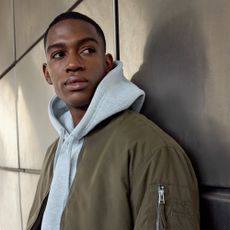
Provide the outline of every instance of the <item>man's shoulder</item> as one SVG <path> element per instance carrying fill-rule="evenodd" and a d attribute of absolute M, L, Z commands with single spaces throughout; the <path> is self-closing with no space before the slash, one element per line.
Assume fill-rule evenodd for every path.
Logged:
<path fill-rule="evenodd" d="M 128 141 L 136 141 L 139 143 L 143 142 L 146 145 L 148 142 L 150 145 L 159 146 L 176 146 L 178 145 L 175 140 L 157 125 L 152 121 L 142 114 L 135 112 L 131 110 L 126 110 L 116 116 L 112 119 L 110 121 L 107 125 L 107 129 L 111 130 L 110 131 L 110 132 L 115 133 L 117 138 L 119 139 L 119 137 L 127 140 Z"/>
<path fill-rule="evenodd" d="M 154 122 L 149 119 L 144 115 L 140 113 L 136 112 L 132 110 L 126 110 L 122 112 L 118 117 L 123 124 L 122 125 L 126 124 L 128 126 L 132 126 L 129 128 L 135 128 L 152 129 L 160 129 Z"/>
<path fill-rule="evenodd" d="M 136 132 L 142 135 L 146 134 L 147 135 L 151 134 L 151 135 L 155 136 L 159 136 L 159 137 L 168 139 L 169 137 L 169 135 L 164 131 L 155 123 L 144 115 L 140 113 L 130 110 L 125 110 L 120 116 L 120 123 L 121 127 L 126 128 L 132 132 Z"/>

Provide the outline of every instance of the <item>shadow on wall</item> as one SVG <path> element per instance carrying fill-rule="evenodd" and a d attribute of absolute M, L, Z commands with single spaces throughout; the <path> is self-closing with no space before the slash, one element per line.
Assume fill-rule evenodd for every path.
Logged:
<path fill-rule="evenodd" d="M 141 87 L 147 94 L 145 103 L 143 107 L 142 112 L 177 140 L 185 150 L 189 156 L 195 169 L 201 187 L 206 186 L 210 187 L 230 188 L 230 173 L 228 165 L 230 161 L 230 142 L 228 136 L 230 136 L 230 124 L 222 125 L 216 120 L 211 119 L 207 111 L 205 110 L 207 102 L 212 92 L 207 92 L 206 85 L 210 75 L 209 70 L 206 43 L 203 30 L 201 29 L 199 17 L 196 7 L 190 7 L 185 10 L 170 18 L 161 23 L 154 21 L 151 32 L 148 37 L 144 52 L 143 63 L 137 73 L 133 76 L 132 81 Z M 229 207 L 227 204 L 228 199 L 220 200 L 215 196 L 206 200 L 201 198 L 201 223 L 202 229 L 221 229 L 220 223 L 228 223 Z"/>
<path fill-rule="evenodd" d="M 227 163 L 230 159 L 228 152 L 230 148 L 227 144 L 228 142 L 227 137 L 223 136 L 223 131 L 227 127 L 222 127 L 215 121 L 210 119 L 204 109 L 208 99 L 207 96 L 212 92 L 206 92 L 205 89 L 206 80 L 209 75 L 208 58 L 206 53 L 205 38 L 199 24 L 199 19 L 195 8 L 190 7 L 165 21 L 159 25 L 154 22 L 151 32 L 148 37 L 144 52 L 144 61 L 139 70 L 131 80 L 145 90 L 147 94 L 145 103 L 142 112 L 177 140 L 187 152 L 195 168 L 199 181 L 202 185 L 217 186 L 230 186 L 230 182 L 226 182 L 226 177 Z M 223 171 L 216 172 L 216 162 L 222 158 L 221 165 Z M 222 155 L 218 155 L 221 151 Z"/>
<path fill-rule="evenodd" d="M 161 127 L 175 138 L 185 147 L 187 143 L 195 142 L 199 142 L 200 137 L 191 135 L 195 132 L 203 119 L 201 110 L 203 106 L 204 79 L 207 74 L 207 65 L 202 35 L 199 29 L 196 17 L 192 11 L 186 11 L 181 14 L 175 16 L 156 28 L 153 26 L 150 34 L 148 37 L 144 52 L 144 61 L 139 70 L 133 77 L 132 80 L 134 82 L 147 92 L 146 99 L 142 112 L 157 123 Z M 190 157 L 193 158 L 192 152 Z"/>

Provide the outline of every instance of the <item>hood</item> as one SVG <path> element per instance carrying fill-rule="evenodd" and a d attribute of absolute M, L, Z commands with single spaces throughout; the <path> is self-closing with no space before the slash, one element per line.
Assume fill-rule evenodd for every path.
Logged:
<path fill-rule="evenodd" d="M 96 90 L 89 106 L 87 110 L 82 119 L 75 128 L 73 122 L 70 112 L 65 103 L 61 99 L 56 96 L 52 98 L 49 104 L 49 115 L 51 122 L 53 126 L 60 135 L 64 130 L 79 140 L 85 136 L 89 132 L 98 124 L 102 121 L 111 116 L 117 113 L 129 108 L 135 111 L 139 112 L 142 106 L 144 101 L 145 95 L 144 91 L 139 88 L 134 84 L 125 78 L 123 74 L 123 64 L 119 61 L 115 61 L 115 66 L 102 80 L 99 84 Z"/>

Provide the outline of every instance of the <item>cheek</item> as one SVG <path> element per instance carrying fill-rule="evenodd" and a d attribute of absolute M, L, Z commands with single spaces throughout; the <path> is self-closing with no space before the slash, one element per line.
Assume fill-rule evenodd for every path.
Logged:
<path fill-rule="evenodd" d="M 107 73 L 106 73 L 105 69 L 101 69 L 101 71 L 98 71 L 94 73 L 94 77 L 95 76 L 93 80 L 92 80 L 94 83 L 94 85 L 98 85 L 100 83 Z"/>
<path fill-rule="evenodd" d="M 53 77 L 55 76 L 51 76 L 52 83 L 54 90 L 59 97 L 62 91 L 61 86 L 61 82 L 57 76 Z"/>
<path fill-rule="evenodd" d="M 54 90 L 57 96 L 60 96 L 60 91 L 61 93 L 60 87 L 55 83 L 54 85 L 53 83 Z"/>
<path fill-rule="evenodd" d="M 57 85 L 60 84 L 61 76 L 63 76 L 63 74 L 61 74 L 60 70 L 60 66 L 59 68 L 52 66 L 49 68 L 49 72 L 50 78 L 51 79 L 53 86 L 54 84 L 54 88 L 55 87 L 59 86 Z"/>
<path fill-rule="evenodd" d="M 57 62 L 51 61 L 47 64 L 48 73 L 49 72 L 52 77 L 55 77 L 59 75 L 63 72 L 63 64 L 60 60 L 59 62 L 55 61 Z"/>
<path fill-rule="evenodd" d="M 96 78 L 100 80 L 100 79 L 104 78 L 104 77 L 109 71 L 109 67 L 108 69 L 105 63 L 99 63 L 96 68 L 95 73 L 98 77 Z"/>

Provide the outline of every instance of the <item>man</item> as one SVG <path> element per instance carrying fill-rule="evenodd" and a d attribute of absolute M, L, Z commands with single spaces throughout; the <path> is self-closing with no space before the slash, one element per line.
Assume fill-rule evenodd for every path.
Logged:
<path fill-rule="evenodd" d="M 52 124 L 59 134 L 59 139 L 52 144 L 48 150 L 44 162 L 33 205 L 29 217 L 27 229 L 58 230 L 151 230 L 173 229 L 194 230 L 199 229 L 198 192 L 196 178 L 190 162 L 178 144 L 158 127 L 142 115 L 138 113 L 144 101 L 144 92 L 132 83 L 125 79 L 122 72 L 122 64 L 118 61 L 114 62 L 111 55 L 105 53 L 106 44 L 103 32 L 96 22 L 84 15 L 74 12 L 69 12 L 60 15 L 51 23 L 45 34 L 44 41 L 47 63 L 43 65 L 43 70 L 46 81 L 55 88 L 56 95 L 49 104 L 49 114 Z"/>

